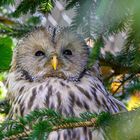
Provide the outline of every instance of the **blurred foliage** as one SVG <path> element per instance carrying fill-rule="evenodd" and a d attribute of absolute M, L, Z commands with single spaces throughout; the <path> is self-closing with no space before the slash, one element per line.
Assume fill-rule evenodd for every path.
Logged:
<path fill-rule="evenodd" d="M 2 0 L 0 3 L 0 12 L 1 10 L 0 19 L 0 34 L 5 35 L 11 36 L 15 38 L 19 38 L 24 36 L 26 34 L 31 31 L 36 27 L 34 26 L 39 26 L 41 22 L 42 18 L 40 16 L 41 14 L 50 13 L 53 8 L 54 4 L 54 1 L 52 0 L 37 0 L 33 1 L 25 0 L 19 1 L 18 5 L 16 0 L 5 0 L 7 1 Z M 13 12 L 13 8 L 11 8 L 11 6 L 16 7 L 14 11 Z M 23 17 L 26 13 L 28 16 Z M 41 13 L 37 15 L 37 11 Z"/>
<path fill-rule="evenodd" d="M 0 1 L 0 5 L 10 4 L 8 5 L 13 4 L 14 4 L 15 0 L 2 0 Z"/>
<path fill-rule="evenodd" d="M 3 35 L 9 35 L 7 36 L 19 39 L 28 33 L 35 28 L 33 24 L 34 20 L 30 19 L 32 20 L 28 19 L 30 20 L 26 22 L 29 22 L 29 25 L 15 24 L 15 25 L 11 27 L 12 26 L 6 26 L 2 24 L 0 24 L 0 34 Z"/>
<path fill-rule="evenodd" d="M 130 18 L 131 13 L 130 12 L 133 5 L 134 7 L 134 2 L 130 0 L 99 0 L 95 1 L 89 0 L 90 1 L 76 0 L 78 1 L 72 0 L 67 0 L 68 3 L 66 8 L 68 9 L 74 7 L 75 7 L 76 15 L 73 19 L 72 26 L 73 29 L 75 30 L 81 26 L 83 31 L 84 31 L 84 34 L 94 39 L 99 36 L 103 35 L 106 36 L 116 33 L 125 29 L 126 24 Z"/>
<path fill-rule="evenodd" d="M 32 0 L 34 1 L 30 0 L 32 1 L 26 0 L 22 0 L 14 12 L 15 13 L 12 13 L 14 17 L 18 17 L 23 14 L 27 14 L 28 12 L 32 14 L 34 14 L 38 8 L 39 10 L 40 11 L 44 13 L 48 12 L 52 12 L 51 11 L 53 7 L 53 3 L 54 4 L 53 0 Z"/>
<path fill-rule="evenodd" d="M 127 108 L 129 111 L 137 108 L 140 106 L 140 93 L 139 92 L 132 95 L 131 96 L 127 105 Z"/>
<path fill-rule="evenodd" d="M 40 24 L 41 20 L 40 22 L 40 17 L 34 16 L 32 17 L 27 20 L 27 24 L 30 25 L 35 25 Z"/>
<path fill-rule="evenodd" d="M 7 94 L 7 90 L 4 83 L 5 83 L 7 72 L 1 72 L 0 75 L 0 122 L 4 120 L 5 119 L 5 115 L 8 114 L 10 107 L 9 103 L 5 100 L 6 94 Z"/>
<path fill-rule="evenodd" d="M 10 109 L 10 105 L 8 101 L 4 99 L 5 100 L 0 100 L 0 116 L 2 115 L 3 116 L 7 115 Z M 0 117 L 0 122 L 1 122 L 1 118 Z"/>
<path fill-rule="evenodd" d="M 91 50 L 88 61 L 88 68 L 92 67 L 94 64 L 96 60 L 98 60 L 101 53 L 101 47 L 102 49 L 104 45 L 103 42 L 102 38 L 100 38 L 94 42 L 94 45 L 92 49 Z"/>
<path fill-rule="evenodd" d="M 106 135 L 106 140 L 139 140 L 140 138 L 140 132 L 139 134 L 140 129 L 139 125 L 140 121 L 140 110 L 139 108 L 135 110 L 129 112 L 119 113 L 115 115 L 110 119 L 109 118 L 106 122 L 105 120 L 104 126 L 102 126 L 105 131 Z"/>
<path fill-rule="evenodd" d="M 3 71 L 8 70 L 11 62 L 12 56 L 12 44 L 13 46 L 12 39 L 9 37 L 1 37 L 0 40 L 0 71 Z"/>

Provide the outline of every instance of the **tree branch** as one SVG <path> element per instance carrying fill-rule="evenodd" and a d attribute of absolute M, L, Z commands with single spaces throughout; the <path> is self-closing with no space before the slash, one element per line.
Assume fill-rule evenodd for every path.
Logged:
<path fill-rule="evenodd" d="M 101 66 L 106 66 L 111 67 L 112 70 L 114 70 L 114 75 L 125 74 L 129 74 L 136 73 L 134 74 L 140 73 L 140 71 L 133 68 L 134 67 L 127 66 L 123 66 L 119 64 L 116 64 L 114 61 L 108 60 L 105 59 L 100 57 L 99 60 Z"/>
<path fill-rule="evenodd" d="M 80 127 L 92 127 L 96 128 L 97 127 L 101 127 L 105 132 L 105 140 L 126 140 L 124 139 L 131 140 L 139 140 L 140 138 L 140 125 L 139 127 L 140 121 L 140 108 L 137 109 L 129 112 L 123 112 L 112 115 L 108 115 L 104 113 L 103 115 L 99 114 L 99 115 L 93 117 L 93 115 L 89 120 L 83 121 L 79 121 L 73 122 L 69 120 L 68 122 L 61 123 L 58 125 L 53 125 L 51 131 L 49 131 L 48 134 L 53 131 L 56 131 L 62 129 L 68 129 Z M 28 130 L 30 131 L 24 130 L 25 131 L 16 135 L 13 135 L 9 137 L 4 138 L 4 140 L 17 140 L 18 138 L 22 138 L 30 136 L 34 130 Z M 59 120 L 63 122 L 65 120 L 66 122 L 67 118 L 60 120 L 62 119 L 60 116 Z M 47 132 L 46 128 L 43 132 L 46 132 L 47 134 Z M 34 126 L 37 124 L 33 124 Z M 38 131 L 41 133 L 42 131 Z M 55 120 L 54 118 L 53 120 Z M 28 132 L 25 132 L 26 131 Z"/>

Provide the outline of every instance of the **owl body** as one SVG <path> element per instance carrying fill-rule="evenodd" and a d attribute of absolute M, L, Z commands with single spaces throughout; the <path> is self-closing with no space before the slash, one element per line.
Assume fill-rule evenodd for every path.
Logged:
<path fill-rule="evenodd" d="M 8 77 L 8 86 L 9 96 L 12 106 L 11 110 L 9 114 L 9 118 L 17 118 L 17 116 L 24 116 L 30 112 L 36 109 L 45 108 L 49 108 L 54 110 L 65 116 L 77 116 L 81 113 L 89 111 L 93 113 L 99 113 L 103 111 L 114 113 L 119 111 L 119 107 L 123 109 L 123 105 L 118 101 L 108 94 L 103 85 L 101 81 L 92 70 L 86 69 L 87 62 L 88 58 L 88 50 L 86 45 L 83 40 L 65 30 L 59 33 L 51 35 L 44 29 L 39 29 L 23 39 L 23 40 L 16 49 L 13 58 L 12 67 Z M 50 133 L 48 140 L 103 140 L 103 132 L 101 129 L 93 131 L 89 128 L 79 128 L 68 130 L 61 130 Z"/>

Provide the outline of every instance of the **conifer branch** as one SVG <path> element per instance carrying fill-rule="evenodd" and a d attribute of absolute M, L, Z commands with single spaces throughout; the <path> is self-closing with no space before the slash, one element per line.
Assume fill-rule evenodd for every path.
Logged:
<path fill-rule="evenodd" d="M 18 140 L 20 138 L 26 137 L 30 135 L 31 131 L 27 131 L 20 133 L 16 135 L 13 135 L 9 137 L 4 138 L 3 140 Z"/>
<path fill-rule="evenodd" d="M 1 16 L 0 17 L 0 23 L 2 23 L 8 25 L 13 25 L 18 24 L 16 22 L 8 18 Z"/>
<path fill-rule="evenodd" d="M 91 120 L 83 122 L 71 123 L 66 123 L 61 125 L 55 126 L 52 128 L 52 131 L 57 131 L 61 129 L 69 129 L 81 127 L 92 127 L 96 125 L 96 120 L 97 119 L 93 118 Z M 4 140 L 17 140 L 19 138 L 27 137 L 33 132 L 31 130 L 27 130 L 23 132 L 16 135 L 13 135 L 9 137 L 4 138 Z"/>
<path fill-rule="evenodd" d="M 96 124 L 97 119 L 93 118 L 91 120 L 83 122 L 81 121 L 82 122 L 72 123 L 68 123 L 53 127 L 53 131 L 56 131 L 60 129 L 68 129 L 72 128 L 85 127 L 94 127 Z"/>
<path fill-rule="evenodd" d="M 99 60 L 101 66 L 109 66 L 113 71 L 114 69 L 114 74 L 113 75 L 125 74 L 129 74 L 133 73 L 137 74 L 140 73 L 140 71 L 137 69 L 132 68 L 134 67 L 122 65 L 118 63 L 115 63 L 115 61 L 112 61 L 105 58 L 100 57 Z"/>
<path fill-rule="evenodd" d="M 21 117 L 17 120 L 8 120 L 8 122 L 6 121 L 1 124 L 1 128 L 0 137 L 4 139 L 5 140 L 15 140 L 19 138 L 30 137 L 34 137 L 34 136 L 38 137 L 39 134 L 45 132 L 43 133 L 47 133 L 48 136 L 51 131 L 57 131 L 63 129 L 69 129 L 81 127 L 96 127 L 100 126 L 101 122 L 103 122 L 103 120 L 105 120 L 110 117 L 110 115 L 109 113 L 105 113 L 103 112 L 97 115 L 89 112 L 84 113 L 79 117 L 64 117 L 56 112 L 52 110 L 48 109 L 42 109 L 40 110 L 31 112 L 31 113 L 26 116 L 22 118 Z M 21 131 L 16 132 L 15 133 L 15 129 L 19 129 Z M 43 125 L 43 130 L 41 130 L 38 128 L 42 127 Z M 38 117 L 38 119 L 36 122 L 35 120 L 36 117 Z M 43 118 L 46 118 L 44 121 Z M 43 121 L 37 121 L 40 120 L 42 120 Z M 29 128 L 29 129 L 27 128 L 28 126 Z M 9 128 L 10 126 L 10 130 Z"/>
<path fill-rule="evenodd" d="M 53 131 L 82 127 L 94 127 L 93 132 L 96 128 L 101 127 L 105 132 L 106 136 L 106 140 L 125 140 L 123 139 L 131 140 L 134 138 L 135 140 L 139 140 L 140 135 L 139 134 L 140 129 L 139 125 L 140 121 L 139 114 L 140 116 L 140 109 L 138 109 L 128 112 L 123 112 L 111 115 L 109 113 L 105 113 L 103 112 L 97 115 L 89 112 L 84 113 L 79 117 L 63 117 L 61 114 L 58 118 L 57 113 L 57 112 L 51 110 L 45 110 L 47 109 L 42 110 L 39 110 L 31 113 L 23 118 L 22 117 L 22 121 L 18 120 L 18 122 L 22 122 L 25 126 L 24 122 L 28 123 L 26 125 L 31 127 L 27 130 L 23 129 L 23 131 L 19 132 L 11 133 L 11 135 L 7 135 L 6 133 L 8 132 L 4 123 L 0 125 L 5 126 L 3 130 L 0 128 L 1 129 L 0 134 L 0 138 L 4 140 L 18 140 L 19 138 L 43 139 L 44 139 L 44 136 L 48 135 Z M 40 116 L 39 119 L 40 121 L 34 122 L 34 118 L 32 118 L 33 113 L 34 115 L 39 114 L 41 113 L 42 115 L 40 119 Z M 12 120 L 12 124 L 11 126 L 9 122 L 10 129 L 11 127 L 10 131 L 13 131 L 15 125 L 16 128 L 17 122 L 17 121 Z M 49 114 L 45 117 L 45 112 Z M 27 117 L 31 123 L 27 122 Z M 55 112 L 57 117 L 53 116 L 54 114 Z M 41 118 L 43 119 L 43 117 L 46 119 L 41 121 Z M 45 133 L 45 135 L 41 134 Z M 40 138 L 40 134 L 42 137 Z M 44 112 L 44 116 L 43 113 L 42 112 Z M 47 116 L 51 115 L 50 116 L 50 117 Z"/>

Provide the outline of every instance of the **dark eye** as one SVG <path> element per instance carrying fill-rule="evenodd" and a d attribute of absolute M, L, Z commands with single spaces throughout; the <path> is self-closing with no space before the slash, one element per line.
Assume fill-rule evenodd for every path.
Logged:
<path fill-rule="evenodd" d="M 44 56 L 45 54 L 45 53 L 41 51 L 37 51 L 35 54 L 35 56 Z"/>
<path fill-rule="evenodd" d="M 66 55 L 72 55 L 72 51 L 68 49 L 67 49 L 63 51 L 63 54 Z"/>

